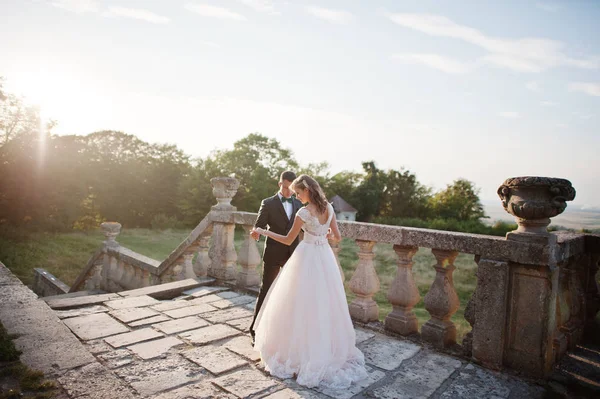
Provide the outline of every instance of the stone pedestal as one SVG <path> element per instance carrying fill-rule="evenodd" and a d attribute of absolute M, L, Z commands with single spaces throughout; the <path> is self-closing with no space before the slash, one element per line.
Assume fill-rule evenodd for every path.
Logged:
<path fill-rule="evenodd" d="M 373 248 L 376 242 L 372 241 L 355 240 L 360 249 L 358 253 L 359 260 L 358 264 L 349 284 L 350 288 L 356 297 L 349 306 L 350 316 L 356 320 L 365 323 L 378 320 L 379 314 L 378 304 L 371 298 L 380 289 L 380 283 L 374 267 L 374 257 Z"/>
<path fill-rule="evenodd" d="M 388 296 L 388 300 L 393 306 L 393 311 L 385 318 L 385 329 L 398 333 L 402 335 L 410 335 L 418 332 L 418 321 L 412 309 L 419 301 L 420 297 L 413 274 L 412 269 L 413 264 L 412 259 L 418 250 L 418 247 L 394 245 L 394 249 L 398 257 L 398 266 L 396 276 L 389 289 Z"/>

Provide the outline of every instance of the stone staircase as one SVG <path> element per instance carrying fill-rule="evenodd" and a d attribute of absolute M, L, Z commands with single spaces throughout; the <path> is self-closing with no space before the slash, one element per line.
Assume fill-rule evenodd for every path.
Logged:
<path fill-rule="evenodd" d="M 213 281 L 192 279 L 116 293 L 74 293 L 39 299 L 4 267 L 0 267 L 1 302 L 0 316 L 9 333 L 21 334 L 15 343 L 24 353 L 21 359 L 31 367 L 39 369 L 59 382 L 68 398 L 143 398 L 166 399 L 203 398 L 448 398 L 543 398 L 547 391 L 543 386 L 506 374 L 491 371 L 457 358 L 442 354 L 419 344 L 385 335 L 365 328 L 356 328 L 357 344 L 365 355 L 369 372 L 368 378 L 346 390 L 310 389 L 297 385 L 294 380 L 280 380 L 267 374 L 259 361 L 259 354 L 252 349 L 247 331 L 256 297 L 238 292 L 227 286 L 215 286 Z"/>

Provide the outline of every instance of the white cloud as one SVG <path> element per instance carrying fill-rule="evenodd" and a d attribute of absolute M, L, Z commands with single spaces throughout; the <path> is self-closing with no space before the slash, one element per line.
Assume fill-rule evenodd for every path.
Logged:
<path fill-rule="evenodd" d="M 337 10 L 314 6 L 309 6 L 305 9 L 312 15 L 320 19 L 327 21 L 331 23 L 340 24 L 346 24 L 350 22 L 354 19 L 354 16 L 349 12 L 341 10 Z"/>
<path fill-rule="evenodd" d="M 391 57 L 394 59 L 405 63 L 426 65 L 427 66 L 451 74 L 460 74 L 468 72 L 470 68 L 461 62 L 447 57 L 436 54 L 418 53 L 412 53 L 408 54 L 396 54 Z"/>
<path fill-rule="evenodd" d="M 538 92 L 541 91 L 541 88 L 539 83 L 535 81 L 531 81 L 526 84 L 526 88 L 532 91 Z"/>
<path fill-rule="evenodd" d="M 510 111 L 506 111 L 502 112 L 499 112 L 499 115 L 502 117 L 509 119 L 516 119 L 520 117 L 520 116 L 518 112 Z"/>
<path fill-rule="evenodd" d="M 600 96 L 600 83 L 582 82 L 574 82 L 569 84 L 569 90 L 572 91 L 582 92 L 592 96 Z"/>
<path fill-rule="evenodd" d="M 275 10 L 272 0 L 237 0 L 240 2 L 256 11 L 272 15 L 280 15 L 281 13 Z"/>
<path fill-rule="evenodd" d="M 142 20 L 153 23 L 160 24 L 165 24 L 170 22 L 170 19 L 167 17 L 161 16 L 150 11 L 142 9 L 137 9 L 121 7 L 110 7 L 107 15 L 111 16 L 115 16 L 124 17 Z"/>
<path fill-rule="evenodd" d="M 432 36 L 453 38 L 469 43 L 486 50 L 488 54 L 481 58 L 480 61 L 497 67 L 510 69 L 515 71 L 532 73 L 542 71 L 551 68 L 565 65 L 589 69 L 596 69 L 600 67 L 600 57 L 579 59 L 569 57 L 563 52 L 564 44 L 558 41 L 540 38 L 506 39 L 488 36 L 476 29 L 458 24 L 444 16 L 428 14 L 396 13 L 388 13 L 387 17 L 394 23 Z"/>
<path fill-rule="evenodd" d="M 558 103 L 551 101 L 542 101 L 541 104 L 542 106 L 551 107 L 555 107 L 559 104 Z"/>
<path fill-rule="evenodd" d="M 246 20 L 246 17 L 240 14 L 223 7 L 202 4 L 186 3 L 185 8 L 189 11 L 194 12 L 198 14 L 206 17 L 210 17 L 223 19 L 227 19 L 241 21 Z"/>
<path fill-rule="evenodd" d="M 536 7 L 548 12 L 557 12 L 563 8 L 560 5 L 552 3 L 548 3 L 536 2 Z"/>
<path fill-rule="evenodd" d="M 56 7 L 64 9 L 69 11 L 78 13 L 95 12 L 99 11 L 99 2 L 96 0 L 55 0 L 50 2 L 50 4 Z"/>

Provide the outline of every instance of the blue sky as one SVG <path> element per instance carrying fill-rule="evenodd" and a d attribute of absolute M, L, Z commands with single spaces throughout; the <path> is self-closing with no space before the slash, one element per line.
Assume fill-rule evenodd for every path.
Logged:
<path fill-rule="evenodd" d="M 549 1 L 410 1 L 130 0 L 3 0 L 0 4 L 0 75 L 7 77 L 7 87 L 42 105 L 43 114 L 58 120 L 57 134 L 84 134 L 103 129 L 122 130 L 152 142 L 174 143 L 191 155 L 204 156 L 216 148 L 225 148 L 251 132 L 262 132 L 292 149 L 300 163 L 329 161 L 332 172 L 361 169 L 361 161 L 374 159 L 381 168 L 409 168 L 423 183 L 439 189 L 461 176 L 475 182 L 484 200 L 497 200 L 496 189 L 508 177 L 523 175 L 557 176 L 570 179 L 578 192 L 575 205 L 600 206 L 600 186 L 598 182 L 600 134 L 600 2 L 593 0 Z"/>

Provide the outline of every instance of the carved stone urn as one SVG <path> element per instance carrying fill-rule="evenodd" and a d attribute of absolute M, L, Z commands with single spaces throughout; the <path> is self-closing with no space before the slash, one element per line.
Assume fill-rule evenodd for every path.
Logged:
<path fill-rule="evenodd" d="M 567 207 L 566 201 L 573 201 L 576 193 L 569 180 L 558 178 L 526 176 L 509 178 L 498 188 L 498 194 L 505 210 L 516 218 L 518 228 L 514 233 L 520 233 L 542 235 L 548 235 L 547 227 L 550 223 L 550 218 L 561 214 Z"/>
<path fill-rule="evenodd" d="M 104 244 L 108 247 L 117 247 L 120 245 L 116 242 L 116 238 L 120 233 L 122 225 L 116 222 L 103 222 L 100 226 L 105 238 Z"/>
<path fill-rule="evenodd" d="M 211 184 L 213 188 L 213 195 L 217 198 L 218 203 L 211 208 L 214 210 L 236 211 L 236 207 L 230 204 L 232 199 L 237 192 L 240 183 L 237 179 L 230 177 L 216 177 L 211 179 Z"/>

